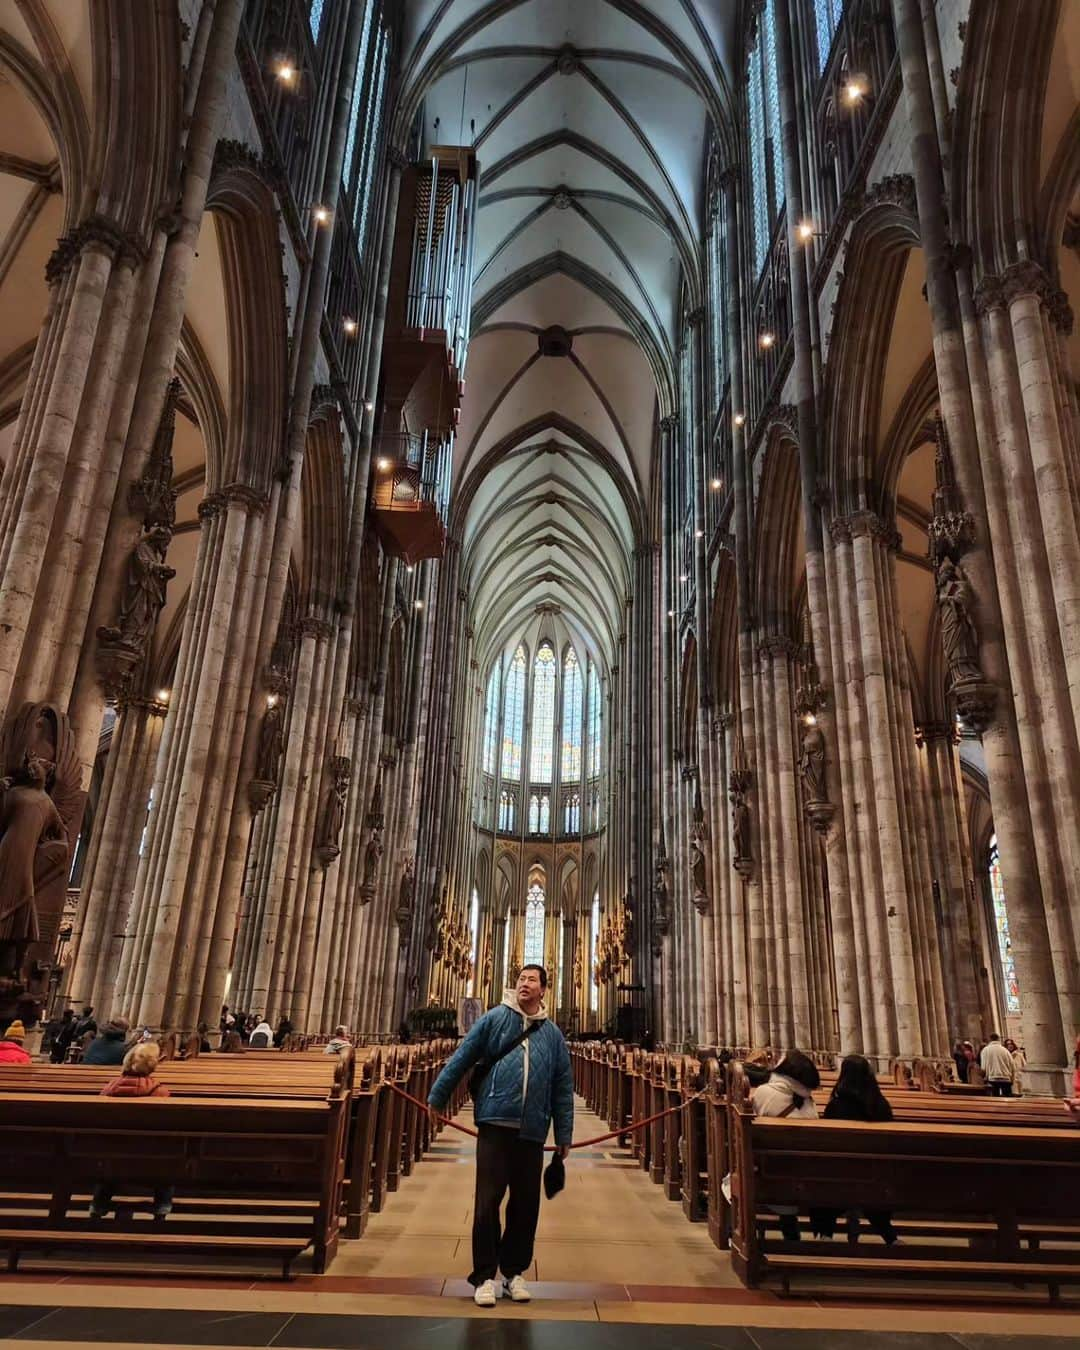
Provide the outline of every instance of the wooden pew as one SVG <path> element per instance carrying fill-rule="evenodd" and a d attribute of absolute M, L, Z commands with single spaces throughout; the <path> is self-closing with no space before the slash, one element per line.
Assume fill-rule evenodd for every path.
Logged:
<path fill-rule="evenodd" d="M 778 1277 L 787 1291 L 794 1275 L 883 1277 L 1045 1283 L 1054 1298 L 1064 1283 L 1080 1283 L 1080 1133 L 1074 1128 L 990 1124 L 986 1113 L 958 1124 L 928 1117 L 877 1124 L 753 1117 L 744 1076 L 736 1066 L 729 1085 L 732 1170 L 731 1250 L 734 1269 L 749 1287 Z M 769 1237 L 771 1206 L 796 1204 L 802 1216 L 811 1208 L 892 1211 L 906 1244 L 897 1252 L 872 1239 L 859 1243 L 786 1243 Z"/>
<path fill-rule="evenodd" d="M 0 1115 L 4 1122 L 4 1145 L 0 1152 L 0 1190 L 22 1201 L 22 1212 L 3 1215 L 0 1242 L 9 1251 L 9 1270 L 15 1271 L 22 1253 L 79 1247 L 100 1251 L 135 1249 L 181 1255 L 247 1251 L 280 1259 L 284 1276 L 299 1253 L 312 1246 L 314 1270 L 325 1271 L 337 1251 L 348 1097 L 342 1094 L 320 1100 L 283 1100 L 279 1098 L 184 1096 L 144 1100 L 46 1092 L 7 1092 L 0 1095 Z M 144 1194 L 155 1186 L 176 1185 L 178 1195 L 174 1212 L 164 1224 L 127 1217 L 134 1204 L 120 1201 L 118 1219 L 104 1224 L 68 1211 L 100 1181 L 114 1186 L 118 1197 Z M 34 1198 L 48 1197 L 48 1214 L 35 1213 Z M 287 1218 L 291 1201 L 299 1218 Z"/>

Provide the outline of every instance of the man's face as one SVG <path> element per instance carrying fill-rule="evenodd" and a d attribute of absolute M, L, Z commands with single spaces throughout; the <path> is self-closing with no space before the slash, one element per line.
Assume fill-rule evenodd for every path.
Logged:
<path fill-rule="evenodd" d="M 538 1006 L 543 994 L 539 971 L 530 968 L 521 971 L 516 984 L 516 992 L 519 1003 L 524 1008 L 528 1009 Z"/>

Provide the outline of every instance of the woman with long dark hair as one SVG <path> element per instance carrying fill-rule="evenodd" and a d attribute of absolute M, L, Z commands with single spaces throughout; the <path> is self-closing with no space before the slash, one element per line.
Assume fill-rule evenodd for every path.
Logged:
<path fill-rule="evenodd" d="M 871 1064 L 863 1055 L 853 1054 L 843 1059 L 835 1088 L 823 1112 L 824 1119 L 876 1122 L 887 1122 L 893 1119 L 892 1108 L 882 1092 Z M 865 1217 L 871 1231 L 879 1235 L 888 1246 L 899 1240 L 889 1211 L 866 1210 Z M 819 1237 L 832 1238 L 840 1210 L 814 1210 L 811 1214 L 811 1228 Z M 860 1210 L 846 1211 L 847 1239 L 852 1244 L 859 1242 Z"/>

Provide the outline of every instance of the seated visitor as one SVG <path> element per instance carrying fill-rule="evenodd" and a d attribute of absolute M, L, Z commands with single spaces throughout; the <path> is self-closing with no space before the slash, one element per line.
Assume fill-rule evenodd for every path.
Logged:
<path fill-rule="evenodd" d="M 292 1022 L 288 1017 L 282 1017 L 273 1038 L 273 1043 L 276 1048 L 280 1049 L 284 1048 L 285 1043 L 289 1035 L 291 1035 L 294 1029 Z"/>
<path fill-rule="evenodd" d="M 273 1034 L 271 1027 L 266 1021 L 260 1021 L 251 1032 L 248 1043 L 251 1048 L 269 1048 L 272 1042 Z"/>
<path fill-rule="evenodd" d="M 16 1019 L 9 1024 L 0 1041 L 0 1063 L 17 1064 L 26 1064 L 31 1062 L 31 1055 L 24 1049 L 25 1027 L 21 1020 Z"/>
<path fill-rule="evenodd" d="M 160 1060 L 160 1048 L 153 1042 L 140 1042 L 125 1055 L 121 1075 L 109 1081 L 102 1090 L 101 1095 L 122 1098 L 166 1098 L 170 1095 L 168 1087 L 153 1076 Z M 90 1217 L 97 1219 L 104 1218 L 112 1206 L 116 1183 L 98 1183 L 94 1188 L 90 1206 Z M 172 1209 L 174 1187 L 170 1186 L 156 1186 L 153 1193 L 153 1212 L 156 1219 L 163 1220 Z"/>
<path fill-rule="evenodd" d="M 338 1026 L 335 1030 L 333 1037 L 329 1040 L 325 1048 L 325 1054 L 340 1054 L 345 1048 L 351 1048 L 351 1042 L 348 1037 L 348 1032 L 346 1026 Z"/>
<path fill-rule="evenodd" d="M 120 1065 L 124 1062 L 127 1038 L 130 1028 L 128 1020 L 123 1017 L 114 1017 L 104 1025 L 96 1038 L 92 1040 L 85 1050 L 82 1062 L 88 1065 Z"/>
<path fill-rule="evenodd" d="M 876 1122 L 887 1122 L 893 1119 L 892 1108 L 879 1087 L 874 1070 L 866 1057 L 853 1053 L 843 1059 L 837 1082 L 822 1114 L 825 1119 Z M 871 1231 L 879 1235 L 887 1245 L 891 1245 L 899 1241 L 888 1211 L 865 1210 L 865 1216 Z M 832 1238 L 839 1210 L 813 1210 L 810 1215 L 812 1231 L 819 1237 Z M 856 1209 L 846 1211 L 847 1237 L 850 1244 L 858 1243 L 861 1212 Z"/>
<path fill-rule="evenodd" d="M 780 1117 L 816 1118 L 818 1113 L 811 1094 L 820 1084 L 820 1075 L 812 1060 L 801 1051 L 789 1051 L 764 1082 L 753 1088 L 750 1099 L 755 1116 Z M 772 1207 L 778 1218 L 782 1235 L 786 1241 L 799 1241 L 800 1233 L 797 1207 L 784 1205 Z"/>

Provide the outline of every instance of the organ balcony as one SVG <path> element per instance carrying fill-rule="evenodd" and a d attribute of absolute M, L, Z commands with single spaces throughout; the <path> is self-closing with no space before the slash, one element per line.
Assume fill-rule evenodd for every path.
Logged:
<path fill-rule="evenodd" d="M 426 160 L 404 170 L 396 226 L 382 362 L 384 425 L 425 430 L 437 441 L 451 435 L 457 425 L 463 389 L 464 369 L 469 337 L 477 186 L 476 158 L 471 150 L 461 147 L 432 147 Z"/>
<path fill-rule="evenodd" d="M 374 447 L 373 521 L 386 552 L 411 564 L 426 558 L 441 558 L 444 552 L 453 444 L 452 436 L 435 442 L 426 435 L 395 434 L 377 437 Z"/>

